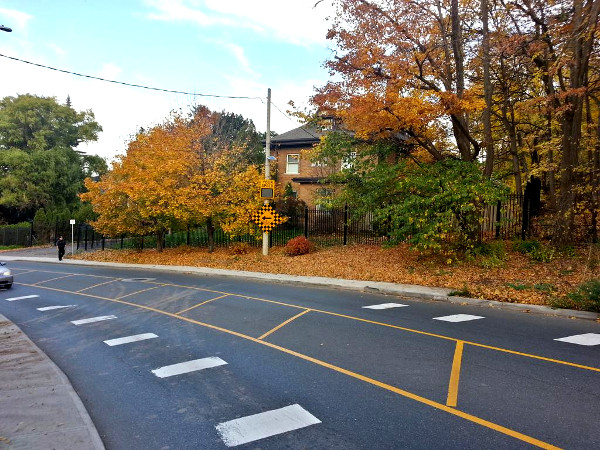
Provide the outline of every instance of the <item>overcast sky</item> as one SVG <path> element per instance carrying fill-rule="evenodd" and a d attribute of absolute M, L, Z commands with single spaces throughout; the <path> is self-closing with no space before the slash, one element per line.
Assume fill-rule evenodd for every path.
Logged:
<path fill-rule="evenodd" d="M 13 29 L 12 33 L 0 32 L 0 54 L 77 73 L 164 89 L 182 91 L 190 94 L 170 94 L 113 84 L 54 71 L 0 57 L 0 98 L 28 93 L 43 96 L 53 96 L 63 104 L 68 95 L 77 111 L 91 109 L 104 130 L 96 143 L 80 146 L 81 150 L 107 158 L 125 153 L 127 140 L 141 127 L 148 127 L 161 122 L 174 110 L 189 111 L 192 104 L 204 104 L 213 110 L 237 113 L 253 120 L 259 131 L 266 131 L 266 104 L 267 88 L 272 88 L 271 130 L 282 133 L 296 127 L 298 123 L 281 112 L 289 109 L 288 101 L 292 100 L 299 106 L 305 105 L 315 86 L 324 84 L 328 76 L 322 64 L 331 55 L 330 44 L 325 39 L 331 9 L 324 1 L 315 6 L 315 0 L 0 0 L 0 23 Z M 191 94 L 254 97 L 259 99 L 231 99 L 196 96 Z"/>

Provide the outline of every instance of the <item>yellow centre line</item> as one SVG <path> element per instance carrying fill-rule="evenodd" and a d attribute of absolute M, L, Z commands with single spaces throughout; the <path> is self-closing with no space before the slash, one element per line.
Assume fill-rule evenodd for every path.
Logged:
<path fill-rule="evenodd" d="M 201 306 L 214 301 L 228 296 L 226 293 L 226 295 L 222 295 L 205 301 L 180 311 L 176 313 L 174 313 L 178 315 L 184 313 Z"/>
<path fill-rule="evenodd" d="M 437 338 L 456 342 L 460 341 L 460 339 L 428 332 L 371 320 L 339 313 L 316 309 L 310 309 L 314 312 L 343 318 L 390 328 L 408 332 Z M 469 341 L 461 341 L 467 345 L 471 345 L 491 350 L 549 362 L 557 364 L 569 366 L 600 373 L 600 368 L 573 363 L 566 361 L 549 358 L 541 356 L 488 345 Z M 218 293 L 243 298 L 305 310 L 305 306 L 296 305 L 278 301 L 232 293 L 207 289 L 184 285 L 172 284 L 165 284 L 165 286 L 169 286 L 190 289 L 200 290 L 208 292 Z"/>
<path fill-rule="evenodd" d="M 48 282 L 57 280 L 74 276 L 77 274 L 68 274 L 62 276 L 53 278 L 35 283 L 33 284 L 35 285 L 39 285 L 43 283 L 47 283 Z"/>
<path fill-rule="evenodd" d="M 294 316 L 275 327 L 258 338 L 260 340 L 261 340 L 293 321 L 298 318 L 311 311 L 311 309 L 306 309 L 306 310 Z"/>
<path fill-rule="evenodd" d="M 108 284 L 113 283 L 120 280 L 121 279 L 116 278 L 102 283 L 96 284 L 86 288 L 76 291 L 76 293 L 80 293 L 87 290 L 91 289 Z"/>
<path fill-rule="evenodd" d="M 450 407 L 457 407 L 457 402 L 458 390 L 460 374 L 462 358 L 463 350 L 463 341 L 457 341 L 454 355 L 452 369 L 451 373 L 448 393 L 446 405 Z"/>
<path fill-rule="evenodd" d="M 138 294 L 152 290 L 159 288 L 161 286 L 154 286 L 149 288 L 140 290 L 141 291 L 132 292 L 132 293 L 121 296 L 118 298 L 124 298 Z"/>
<path fill-rule="evenodd" d="M 79 293 L 78 295 L 104 300 L 150 311 L 232 335 L 252 342 L 257 343 L 340 373 L 416 401 L 469 421 L 544 449 L 560 449 L 558 447 L 511 429 L 429 399 L 346 369 L 278 345 L 231 330 L 161 310 L 152 307 L 129 302 L 119 299 L 114 299 L 83 293 Z M 72 294 L 73 292 L 42 286 L 38 286 L 23 284 L 29 286 Z"/>

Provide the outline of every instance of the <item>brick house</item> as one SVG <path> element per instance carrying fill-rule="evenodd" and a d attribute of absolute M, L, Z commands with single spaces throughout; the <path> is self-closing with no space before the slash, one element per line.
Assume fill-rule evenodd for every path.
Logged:
<path fill-rule="evenodd" d="M 271 138 L 271 155 L 275 157 L 276 167 L 276 180 L 282 191 L 289 182 L 297 198 L 304 201 L 309 207 L 313 207 L 318 193 L 327 189 L 325 185 L 319 182 L 327 175 L 331 168 L 312 163 L 306 153 L 316 144 L 320 142 L 320 138 L 328 131 L 313 126 L 305 125 Z"/>

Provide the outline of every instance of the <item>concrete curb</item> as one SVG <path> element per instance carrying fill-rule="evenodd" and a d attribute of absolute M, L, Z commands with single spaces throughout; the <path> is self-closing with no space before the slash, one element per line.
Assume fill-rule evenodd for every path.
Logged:
<path fill-rule="evenodd" d="M 64 259 L 60 264 L 129 268 L 159 270 L 170 272 L 187 273 L 210 276 L 241 277 L 254 280 L 283 283 L 335 288 L 394 295 L 407 298 L 414 298 L 468 305 L 520 311 L 528 313 L 540 314 L 589 320 L 600 320 L 600 314 L 592 312 L 553 308 L 548 306 L 501 302 L 499 301 L 450 296 L 451 289 L 383 282 L 339 279 L 335 278 L 290 275 L 196 267 L 142 264 L 131 264 Z M 27 261 L 59 264 L 56 258 L 42 257 L 28 257 L 0 255 L 1 259 L 8 261 Z"/>

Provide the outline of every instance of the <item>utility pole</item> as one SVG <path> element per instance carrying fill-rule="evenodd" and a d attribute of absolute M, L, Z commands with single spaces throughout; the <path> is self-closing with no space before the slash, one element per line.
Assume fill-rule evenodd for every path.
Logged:
<path fill-rule="evenodd" d="M 271 90 L 272 89 L 268 88 L 267 105 L 267 120 L 266 129 L 265 152 L 265 180 L 270 180 L 270 147 L 271 143 L 270 128 L 270 121 L 271 99 Z M 269 236 L 268 232 L 263 232 L 263 255 L 267 257 L 269 250 Z M 269 201 L 265 199 L 263 204 L 268 205 Z"/>

